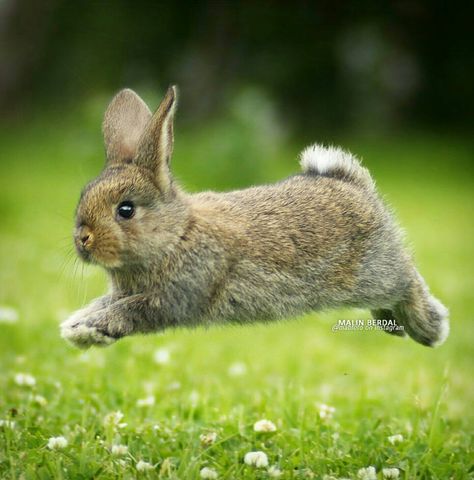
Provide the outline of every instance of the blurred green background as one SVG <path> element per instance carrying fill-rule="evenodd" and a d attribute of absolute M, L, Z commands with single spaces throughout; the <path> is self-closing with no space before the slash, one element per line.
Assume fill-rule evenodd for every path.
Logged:
<path fill-rule="evenodd" d="M 4 1 L 0 3 L 0 345 L 0 421 L 16 422 L 12 430 L 0 422 L 0 478 L 134 478 L 136 462 L 142 458 L 156 466 L 151 475 L 167 478 L 197 478 L 203 465 L 214 468 L 221 478 L 268 478 L 267 473 L 245 466 L 241 460 L 248 450 L 264 450 L 286 478 L 356 477 L 358 469 L 370 465 L 399 467 L 401 478 L 472 478 L 474 298 L 473 208 L 473 74 L 472 35 L 467 12 L 440 2 L 170 2 L 120 1 L 114 2 Z M 73 213 L 82 186 L 100 172 L 104 159 L 100 126 L 104 109 L 118 88 L 133 87 L 154 108 L 171 82 L 181 88 L 172 171 L 188 191 L 207 189 L 225 190 L 274 181 L 298 171 L 298 153 L 310 142 L 337 143 L 361 157 L 407 232 L 407 242 L 433 292 L 451 309 L 452 333 L 445 345 L 436 351 L 378 332 L 331 332 L 332 325 L 340 318 L 370 318 L 366 311 L 323 312 L 268 326 L 169 332 L 159 336 L 126 339 L 107 349 L 80 354 L 59 339 L 58 322 L 106 289 L 106 277 L 99 269 L 78 264 L 72 246 Z M 102 424 L 103 415 L 121 409 L 129 426 L 113 433 Z M 268 417 L 278 425 L 277 433 L 263 438 L 251 430 L 254 421 Z M 51 452 L 45 447 L 50 436 L 64 435 L 70 443 L 65 453 Z M 128 444 L 130 453 L 123 465 L 109 455 L 111 443 Z M 337 407 L 334 419 L 327 423 L 318 416 L 318 401 Z M 218 444 L 202 447 L 199 434 L 216 430 Z M 14 376 L 21 372 L 34 375 L 36 386 L 19 385 Z M 166 349 L 172 359 L 166 365 L 154 360 L 156 348 Z M 387 436 L 401 432 L 406 440 L 397 448 L 387 443 Z M 144 409 L 136 406 L 139 399 L 151 395 L 156 401 Z M 35 404 L 34 395 L 44 396 L 46 405 Z M 231 366 L 241 364 L 237 378 Z"/>

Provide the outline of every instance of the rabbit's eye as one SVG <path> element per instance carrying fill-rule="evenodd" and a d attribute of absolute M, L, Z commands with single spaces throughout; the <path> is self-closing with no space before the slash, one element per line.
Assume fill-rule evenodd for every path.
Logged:
<path fill-rule="evenodd" d="M 134 214 L 135 210 L 134 204 L 132 202 L 128 201 L 124 201 L 118 205 L 117 210 L 118 215 L 122 218 L 127 219 L 131 218 Z"/>

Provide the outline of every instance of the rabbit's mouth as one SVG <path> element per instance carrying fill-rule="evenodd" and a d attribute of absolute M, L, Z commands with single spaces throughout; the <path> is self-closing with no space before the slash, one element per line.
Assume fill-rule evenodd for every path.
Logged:
<path fill-rule="evenodd" d="M 81 245 L 76 243 L 76 250 L 78 254 L 78 255 L 83 262 L 90 264 L 102 264 L 102 263 L 97 257 L 94 253 L 93 249 L 89 248 L 85 248 Z"/>
<path fill-rule="evenodd" d="M 87 263 L 92 263 L 92 255 L 90 251 L 82 247 L 83 246 L 76 245 L 76 250 L 78 254 L 81 259 L 82 260 Z"/>
<path fill-rule="evenodd" d="M 98 253 L 90 250 L 85 250 L 78 247 L 78 253 L 82 261 L 89 264 L 97 265 L 101 266 L 105 268 L 115 268 L 120 267 L 122 263 L 114 256 L 110 256 L 110 258 L 107 256 L 102 257 L 97 254 Z"/>

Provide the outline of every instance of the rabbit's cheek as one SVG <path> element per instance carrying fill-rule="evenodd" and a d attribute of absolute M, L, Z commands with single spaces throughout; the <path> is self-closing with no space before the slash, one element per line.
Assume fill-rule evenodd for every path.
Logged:
<path fill-rule="evenodd" d="M 98 234 L 96 243 L 94 247 L 90 252 L 91 260 L 106 267 L 113 268 L 119 267 L 122 263 L 121 257 L 121 253 L 123 249 L 123 242 L 120 236 L 120 232 L 104 232 Z"/>

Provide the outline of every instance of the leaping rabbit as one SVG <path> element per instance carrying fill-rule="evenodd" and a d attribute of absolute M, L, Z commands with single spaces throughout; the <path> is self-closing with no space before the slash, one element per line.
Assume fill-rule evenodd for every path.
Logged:
<path fill-rule="evenodd" d="M 171 86 L 154 115 L 136 93 L 127 89 L 117 94 L 106 111 L 103 125 L 107 162 L 103 172 L 83 189 L 76 214 L 74 239 L 77 250 L 83 260 L 103 266 L 110 276 L 111 291 L 74 314 L 61 325 L 62 336 L 77 346 L 106 345 L 128 335 L 160 331 L 169 327 L 234 323 L 265 322 L 311 311 L 345 306 L 371 309 L 374 318 L 392 320 L 417 342 L 430 346 L 442 343 L 449 333 L 448 311 L 431 293 L 403 245 L 401 231 L 379 196 L 369 173 L 354 156 L 340 149 L 313 145 L 301 153 L 302 172 L 277 183 L 224 193 L 208 192 L 187 195 L 176 183 L 169 169 L 173 146 L 173 119 L 177 102 L 177 89 Z"/>

